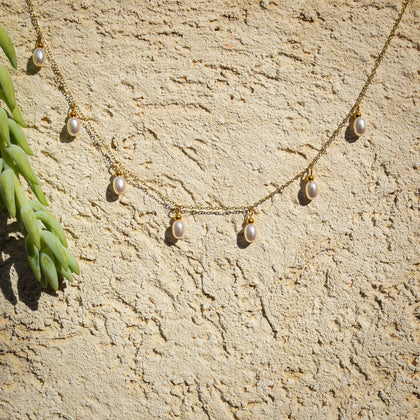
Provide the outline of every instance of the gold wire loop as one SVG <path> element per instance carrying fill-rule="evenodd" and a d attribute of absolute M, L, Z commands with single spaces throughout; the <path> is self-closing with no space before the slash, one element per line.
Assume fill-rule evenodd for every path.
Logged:
<path fill-rule="evenodd" d="M 121 168 L 117 168 L 119 169 L 116 169 L 115 174 L 116 177 L 124 175 L 123 174 L 123 172 Z"/>
<path fill-rule="evenodd" d="M 249 207 L 248 210 L 248 214 L 246 222 L 248 224 L 253 224 L 254 222 L 254 217 L 255 211 L 253 207 Z"/>
<path fill-rule="evenodd" d="M 176 206 L 175 209 L 175 214 L 174 219 L 176 220 L 180 220 L 182 219 L 181 210 L 181 206 Z"/>
<path fill-rule="evenodd" d="M 354 113 L 354 118 L 358 118 L 362 116 L 360 109 L 360 105 L 357 105 L 356 109 Z"/>
<path fill-rule="evenodd" d="M 308 169 L 308 173 L 306 177 L 306 180 L 309 181 L 309 182 L 314 180 L 313 172 L 313 168 L 311 165 Z"/>
<path fill-rule="evenodd" d="M 70 111 L 69 112 L 69 116 L 70 118 L 74 118 L 77 117 L 76 104 L 73 103 Z"/>
<path fill-rule="evenodd" d="M 42 39 L 41 35 L 40 37 L 38 37 L 36 44 L 36 48 L 42 48 L 42 49 L 44 48 L 44 44 L 42 40 Z"/>

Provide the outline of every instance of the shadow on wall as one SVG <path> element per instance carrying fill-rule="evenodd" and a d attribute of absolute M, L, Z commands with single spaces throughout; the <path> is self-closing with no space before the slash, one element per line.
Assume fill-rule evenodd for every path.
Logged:
<path fill-rule="evenodd" d="M 7 259 L 0 258 L 0 289 L 4 296 L 11 304 L 16 305 L 19 300 L 26 304 L 31 310 L 38 310 L 38 303 L 42 290 L 41 286 L 34 276 L 28 262 L 26 255 L 24 237 L 21 235 L 14 236 L 9 234 L 20 231 L 18 221 L 8 225 L 7 220 L 8 215 L 5 211 L 0 209 L 0 250 L 3 255 L 8 255 Z M 11 278 L 12 268 L 16 271 L 18 280 L 17 287 L 18 296 L 17 298 L 12 287 L 12 282 Z"/>

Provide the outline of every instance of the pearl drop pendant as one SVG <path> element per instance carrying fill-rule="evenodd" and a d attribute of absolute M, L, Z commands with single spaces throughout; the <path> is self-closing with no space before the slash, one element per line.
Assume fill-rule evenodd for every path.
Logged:
<path fill-rule="evenodd" d="M 305 186 L 305 192 L 308 199 L 312 200 L 317 197 L 318 191 L 318 187 L 316 183 L 312 180 L 313 181 L 308 181 Z"/>
<path fill-rule="evenodd" d="M 115 193 L 115 194 L 119 195 L 123 194 L 126 190 L 126 182 L 123 176 L 121 175 L 116 175 L 113 181 L 113 189 Z"/>
<path fill-rule="evenodd" d="M 366 129 L 366 123 L 364 119 L 360 116 L 356 118 L 355 119 L 353 123 L 353 128 L 354 134 L 358 137 L 359 137 L 365 133 Z"/>
<path fill-rule="evenodd" d="M 75 117 L 73 116 L 69 118 L 67 122 L 67 130 L 70 136 L 74 137 L 78 135 L 80 132 L 81 126 L 80 121 Z"/>
<path fill-rule="evenodd" d="M 175 213 L 174 221 L 172 225 L 172 234 L 175 239 L 183 239 L 185 234 L 185 228 L 184 224 L 182 220 L 182 216 L 178 210 L 176 214 Z"/>
<path fill-rule="evenodd" d="M 256 227 L 254 223 L 253 215 L 253 211 L 251 210 L 247 219 L 246 223 L 247 223 L 244 229 L 244 236 L 245 240 L 249 243 L 251 243 L 255 241 L 257 236 L 257 231 Z"/>
<path fill-rule="evenodd" d="M 36 47 L 33 53 L 32 59 L 35 66 L 37 67 L 41 67 L 45 64 L 46 58 L 45 52 L 43 48 L 41 47 Z"/>
<path fill-rule="evenodd" d="M 312 168 L 310 168 L 310 172 L 306 178 L 305 193 L 306 197 L 310 200 L 312 200 L 317 197 L 318 191 L 318 187 L 315 181 L 314 182 L 314 177 L 312 173 Z"/>

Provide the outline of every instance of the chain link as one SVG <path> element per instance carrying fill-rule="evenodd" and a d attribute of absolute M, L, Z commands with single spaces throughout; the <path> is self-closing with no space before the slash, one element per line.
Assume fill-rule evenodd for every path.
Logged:
<path fill-rule="evenodd" d="M 410 0 L 405 0 L 390 32 L 380 52 L 375 60 L 373 67 L 354 104 L 335 130 L 323 144 L 318 152 L 309 164 L 292 178 L 257 201 L 250 205 L 236 206 L 181 206 L 163 195 L 159 190 L 142 180 L 130 170 L 125 167 L 111 148 L 107 145 L 102 136 L 98 133 L 78 106 L 55 59 L 42 31 L 31 0 L 26 0 L 32 24 L 38 37 L 37 44 L 42 43 L 52 70 L 56 84 L 66 100 L 70 109 L 74 111 L 83 122 L 83 126 L 96 149 L 102 154 L 109 170 L 114 173 L 121 171 L 132 186 L 144 192 L 169 211 L 173 213 L 181 209 L 183 214 L 198 215 L 216 215 L 247 214 L 275 196 L 280 194 L 291 184 L 300 179 L 317 164 L 321 157 L 326 154 L 327 150 L 358 109 L 382 61 L 407 7 Z"/>

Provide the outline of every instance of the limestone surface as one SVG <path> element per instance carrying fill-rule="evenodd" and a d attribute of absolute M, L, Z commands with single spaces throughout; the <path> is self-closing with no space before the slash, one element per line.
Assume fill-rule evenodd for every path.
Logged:
<path fill-rule="evenodd" d="M 0 210 L 0 419 L 396 419 L 415 419 L 420 415 L 419 294 L 419 1 L 411 2 L 360 109 L 367 122 L 367 132 L 355 141 L 343 129 L 313 170 L 319 193 L 311 203 L 301 199 L 302 183 L 296 181 L 255 210 L 257 240 L 245 247 L 241 237 L 245 215 L 184 215 L 185 239 L 170 241 L 171 212 L 145 192 L 129 185 L 126 194 L 116 201 L 109 190 L 111 179 L 106 160 L 84 130 L 73 140 L 66 135 L 65 126 L 69 108 L 48 65 L 35 72 L 30 59 L 36 40 L 24 0 L 0 0 L 0 24 L 8 31 L 16 47 L 20 66 L 12 73 L 19 103 L 29 127 L 24 130 L 36 155 L 30 158 L 54 213 L 62 223 L 82 271 L 72 284 L 64 283 L 57 293 L 42 289 L 30 272 L 18 223 Z M 164 0 L 33 0 L 48 44 L 77 103 L 102 140 L 130 171 L 171 201 L 186 206 L 246 206 L 260 199 L 304 169 L 354 105 L 401 7 L 401 1 L 345 0 L 336 1 Z"/>

